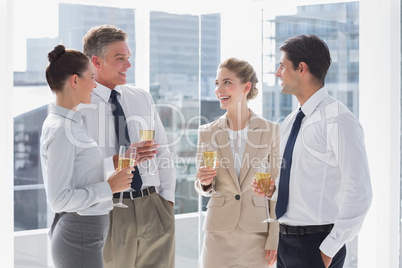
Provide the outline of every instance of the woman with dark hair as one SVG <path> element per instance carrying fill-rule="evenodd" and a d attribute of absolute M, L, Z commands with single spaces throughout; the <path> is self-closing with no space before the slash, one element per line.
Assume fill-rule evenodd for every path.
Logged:
<path fill-rule="evenodd" d="M 201 158 L 197 163 L 198 168 L 195 185 L 196 190 L 199 194 L 211 197 L 208 203 L 204 227 L 205 234 L 200 266 L 204 268 L 215 267 L 267 267 L 273 265 L 276 261 L 276 252 L 278 240 L 278 222 L 261 223 L 267 217 L 264 198 L 253 195 L 252 182 L 254 175 L 253 163 L 260 164 L 265 160 L 270 163 L 272 180 L 277 178 L 279 171 L 278 164 L 279 146 L 279 125 L 256 115 L 248 106 L 248 100 L 255 98 L 258 93 L 256 86 L 258 80 L 254 69 L 248 62 L 234 58 L 230 58 L 220 64 L 217 70 L 215 93 L 220 103 L 221 109 L 226 109 L 227 113 L 212 123 L 201 126 L 199 130 L 199 144 L 210 142 L 215 143 L 217 147 L 216 153 L 220 164 L 216 170 L 206 166 L 201 166 Z M 271 218 L 275 218 L 274 210 L 276 202 L 271 199 L 270 204 Z M 201 156 L 203 152 L 199 151 L 197 155 Z"/>
<path fill-rule="evenodd" d="M 79 103 L 91 103 L 91 93 L 96 84 L 94 80 L 94 71 L 89 59 L 82 53 L 78 51 L 67 49 L 62 45 L 58 45 L 47 55 L 50 63 L 46 70 L 46 78 L 51 90 L 56 94 L 56 103 L 50 107 L 49 114 L 43 124 L 40 149 L 43 175 L 48 204 L 55 213 L 55 218 L 50 231 L 52 256 L 55 267 L 69 268 L 90 267 L 96 268 L 103 267 L 102 253 L 109 225 L 109 212 L 113 207 L 112 200 L 113 194 L 127 189 L 130 185 L 132 178 L 131 172 L 134 168 L 130 167 L 114 172 L 106 182 L 104 176 L 103 157 L 97 143 L 91 138 L 86 129 L 85 118 L 75 109 Z"/>

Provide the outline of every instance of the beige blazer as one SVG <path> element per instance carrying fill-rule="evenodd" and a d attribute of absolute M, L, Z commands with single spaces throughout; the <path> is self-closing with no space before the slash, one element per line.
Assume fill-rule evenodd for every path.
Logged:
<path fill-rule="evenodd" d="M 204 231 L 209 232 L 223 232 L 233 230 L 237 225 L 245 231 L 250 232 L 268 232 L 265 249 L 277 249 L 279 230 L 279 225 L 277 222 L 268 224 L 261 223 L 267 217 L 264 198 L 256 196 L 253 192 L 251 185 L 252 179 L 254 176 L 254 171 L 251 165 L 253 161 L 259 161 L 263 158 L 268 158 L 271 164 L 271 175 L 272 179 L 277 179 L 279 172 L 279 142 L 280 133 L 278 124 L 269 121 L 258 116 L 252 110 L 251 113 L 247 143 L 244 151 L 241 170 L 238 178 L 234 164 L 231 147 L 230 148 L 228 129 L 226 114 L 210 124 L 202 125 L 199 130 L 199 146 L 202 142 L 209 141 L 217 142 L 217 154 L 220 162 L 217 171 L 217 175 L 215 179 L 215 190 L 221 194 L 220 196 L 211 196 L 211 191 L 212 187 L 204 190 L 199 180 L 195 180 L 195 188 L 198 193 L 202 195 L 211 197 L 207 205 L 207 212 L 204 224 Z M 203 164 L 202 153 L 199 149 L 197 153 L 197 169 Z M 275 208 L 276 202 L 270 200 L 270 213 L 271 217 L 275 218 Z"/>

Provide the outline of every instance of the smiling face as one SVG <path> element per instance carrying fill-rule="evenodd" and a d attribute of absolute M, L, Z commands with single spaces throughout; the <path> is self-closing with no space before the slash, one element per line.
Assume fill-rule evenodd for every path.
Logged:
<path fill-rule="evenodd" d="M 131 56 L 131 52 L 126 41 L 116 41 L 109 45 L 106 53 L 103 58 L 96 57 L 94 65 L 96 69 L 96 81 L 105 86 L 113 90 L 117 85 L 123 85 L 127 83 L 127 72 L 131 65 L 129 61 L 129 57 Z"/>
<path fill-rule="evenodd" d="M 90 62 L 88 62 L 88 66 L 85 72 L 83 73 L 82 73 L 81 77 L 77 77 L 77 82 L 79 86 L 78 93 L 79 103 L 84 103 L 88 104 L 91 103 L 91 94 L 93 90 L 96 86 L 95 79 L 95 75 L 94 68 Z"/>
<path fill-rule="evenodd" d="M 275 76 L 280 78 L 281 82 L 282 89 L 282 93 L 287 94 L 297 95 L 297 94 L 300 89 L 300 81 L 299 72 L 300 72 L 299 68 L 294 69 L 294 67 L 291 61 L 287 59 L 286 54 L 286 52 L 282 52 L 282 55 L 279 64 L 279 66 L 275 74 Z"/>
<path fill-rule="evenodd" d="M 239 104 L 240 103 L 244 103 L 243 104 L 247 102 L 247 95 L 250 89 L 249 82 L 243 84 L 240 79 L 236 76 L 235 72 L 231 71 L 226 68 L 220 68 L 217 72 L 215 83 L 216 87 L 215 90 L 215 94 L 220 102 L 221 109 L 237 109 Z"/>

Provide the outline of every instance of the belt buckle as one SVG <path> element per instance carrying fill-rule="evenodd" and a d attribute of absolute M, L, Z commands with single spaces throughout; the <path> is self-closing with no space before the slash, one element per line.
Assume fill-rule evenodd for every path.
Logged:
<path fill-rule="evenodd" d="M 146 191 L 148 196 L 149 195 L 151 194 L 149 189 L 151 188 L 149 187 L 147 188 L 143 190 L 141 190 L 145 192 Z"/>
<path fill-rule="evenodd" d="M 281 227 L 282 231 L 282 232 L 284 235 L 288 235 L 288 227 L 287 229 L 288 226 L 284 224 L 285 225 L 281 225 L 282 229 Z"/>
<path fill-rule="evenodd" d="M 142 191 L 138 192 L 140 193 L 140 196 L 134 197 L 133 198 L 133 193 L 137 191 L 132 191 L 131 190 L 130 195 L 131 200 L 133 200 L 143 197 Z"/>
<path fill-rule="evenodd" d="M 144 195 L 143 191 L 147 190 L 149 189 L 143 189 L 145 190 L 141 190 L 138 192 L 137 193 L 140 195 L 136 197 L 133 197 L 133 192 L 135 192 L 137 191 L 134 191 L 130 192 L 130 196 L 131 200 L 133 200 L 143 197 Z"/>
<path fill-rule="evenodd" d="M 299 225 L 298 230 L 298 236 L 302 236 L 306 235 L 306 229 L 304 227 L 300 227 Z"/>

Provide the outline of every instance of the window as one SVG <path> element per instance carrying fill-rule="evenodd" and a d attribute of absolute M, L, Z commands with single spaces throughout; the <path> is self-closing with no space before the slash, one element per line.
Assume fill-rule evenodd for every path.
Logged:
<path fill-rule="evenodd" d="M 106 23 L 115 24 L 129 33 L 131 51 L 140 51 L 146 60 L 133 57 L 129 84 L 145 84 L 144 89 L 149 90 L 153 96 L 172 145 L 177 172 L 176 201 L 176 259 L 177 267 L 196 267 L 202 238 L 202 218 L 207 200 L 200 200 L 193 187 L 195 170 L 194 159 L 198 125 L 213 121 L 224 112 L 219 107 L 213 94 L 215 71 L 220 61 L 230 56 L 244 58 L 251 54 L 259 53 L 257 64 L 252 63 L 257 70 L 262 70 L 259 76 L 262 102 L 252 102 L 265 118 L 279 123 L 297 106 L 297 102 L 291 95 L 283 95 L 274 75 L 279 57 L 278 47 L 286 38 L 299 33 L 315 33 L 324 39 L 330 48 L 333 61 L 326 80 L 329 91 L 362 118 L 367 111 L 378 104 L 381 112 L 375 119 L 384 122 L 394 114 L 395 108 L 390 112 L 386 98 L 370 99 L 400 87 L 383 87 L 377 82 L 375 91 L 364 80 L 371 80 L 370 75 L 379 71 L 361 73 L 361 69 L 373 64 L 371 56 L 391 73 L 396 66 L 388 64 L 398 56 L 394 49 L 392 55 L 385 54 L 382 44 L 380 51 L 370 50 L 362 53 L 362 47 L 373 41 L 366 36 L 382 37 L 376 27 L 392 32 L 388 18 L 395 19 L 392 8 L 386 5 L 397 0 L 381 2 L 377 0 L 354 2 L 349 1 L 332 3 L 327 0 L 313 1 L 300 1 L 298 6 L 287 3 L 283 8 L 268 1 L 243 0 L 228 7 L 216 1 L 194 1 L 194 7 L 185 7 L 179 0 L 161 1 L 157 4 L 144 1 L 141 5 L 127 1 L 112 3 L 105 1 L 76 1 L 68 0 L 46 1 L 46 9 L 38 8 L 38 1 L 8 0 L 6 6 L 12 3 L 13 41 L 5 40 L 5 48 L 13 47 L 13 72 L 14 168 L 14 215 L 15 267 L 51 267 L 46 232 L 52 220 L 52 213 L 47 206 L 39 159 L 39 140 L 42 123 L 47 114 L 47 105 L 55 100 L 46 83 L 44 71 L 47 64 L 46 55 L 55 45 L 62 43 L 69 47 L 81 50 L 81 38 L 91 26 Z M 349 244 L 347 267 L 380 267 L 377 262 L 371 263 L 372 259 L 383 258 L 386 263 L 397 263 L 391 250 L 396 248 L 394 240 L 388 244 L 389 236 L 384 241 L 377 237 L 373 237 L 371 229 Z M 397 203 L 387 181 L 374 189 L 378 193 L 391 193 L 389 200 L 377 200 L 372 213 L 377 217 L 380 210 L 390 209 L 393 218 L 397 213 L 392 205 Z M 362 251 L 361 243 L 373 241 L 378 242 L 372 245 L 373 251 L 382 253 L 367 260 L 371 265 L 366 265 L 362 256 L 358 259 L 357 248 Z M 261 22 L 260 36 L 250 35 L 257 23 L 248 23 L 246 28 L 237 27 L 250 18 L 250 14 Z M 373 9 L 380 5 L 385 8 L 384 15 L 369 17 L 376 25 L 369 23 L 362 10 L 371 14 L 378 14 Z M 366 92 L 358 90 L 362 84 L 377 95 L 363 96 L 364 102 L 358 102 Z M 371 144 L 376 143 L 371 136 L 377 129 L 373 127 L 366 132 Z M 392 49 L 397 39 L 390 37 L 383 40 Z M 395 165 L 387 166 L 381 151 L 377 150 L 382 165 L 393 169 Z M 398 79 L 391 79 L 383 72 L 379 72 L 386 82 Z M 148 25 L 142 34 L 138 22 Z M 7 17 L 8 13 L 0 8 L 0 17 Z M 398 198 L 398 207 L 402 215 L 402 199 Z M 359 32 L 364 23 L 372 28 Z M 246 47 L 239 37 L 248 36 Z M 392 234 L 397 234 L 399 230 L 392 225 Z M 380 229 L 382 223 L 368 225 Z M 399 253 L 399 267 L 402 268 L 402 258 Z M 392 136 L 386 128 L 386 138 Z M 391 225 L 387 218 L 385 226 Z M 379 59 L 378 54 L 387 56 Z M 369 102 L 370 108 L 363 106 Z M 379 219 L 373 217 L 373 223 Z M 7 79 L 13 74 L 6 74 Z"/>
<path fill-rule="evenodd" d="M 58 18 L 50 23 L 58 25 L 57 36 L 52 38 L 46 37 L 26 38 L 27 45 L 26 70 L 14 72 L 14 91 L 20 98 L 16 99 L 14 114 L 14 169 L 15 199 L 14 214 L 15 230 L 29 230 L 47 228 L 52 221 L 52 213 L 47 209 L 46 198 L 41 171 L 39 149 L 39 140 L 41 133 L 42 124 L 47 115 L 48 104 L 54 102 L 54 97 L 51 93 L 45 78 L 45 69 L 48 64 L 47 53 L 60 43 L 70 48 L 82 51 L 82 38 L 89 29 L 94 26 L 107 23 L 115 25 L 127 32 L 130 37 L 129 42 L 130 47 L 135 48 L 135 40 L 134 25 L 135 13 L 133 9 L 125 9 L 62 3 L 58 6 L 54 6 L 50 13 L 58 13 Z M 134 68 L 130 68 L 128 76 L 128 83 L 134 83 Z M 27 108 L 20 105 L 21 99 L 31 105 Z M 22 20 L 22 14 L 16 12 L 15 21 Z M 35 202 L 26 202 L 27 198 Z M 131 62 L 135 67 L 135 61 Z"/>
<path fill-rule="evenodd" d="M 332 61 L 326 80 L 326 87 L 328 91 L 342 102 L 353 112 L 358 115 L 358 102 L 353 100 L 358 100 L 358 74 L 359 70 L 358 59 L 352 57 L 349 53 L 353 55 L 358 55 L 359 17 L 358 8 L 359 4 L 355 2 L 348 3 L 323 4 L 303 6 L 297 7 L 296 13 L 291 15 L 283 15 L 279 13 L 272 19 L 272 10 L 269 10 L 270 18 L 266 18 L 263 23 L 264 33 L 263 40 L 266 41 L 263 50 L 264 59 L 273 57 L 275 61 L 270 62 L 270 66 L 266 66 L 263 71 L 263 105 L 264 117 L 270 119 L 274 118 L 278 122 L 295 109 L 298 105 L 297 100 L 290 95 L 286 95 L 282 94 L 279 79 L 273 84 L 269 79 L 265 79 L 273 76 L 279 63 L 280 55 L 279 47 L 287 38 L 301 34 L 314 34 L 318 36 L 326 42 L 330 50 Z M 357 267 L 357 237 L 347 245 L 348 251 L 345 266 L 350 267 Z M 275 27 L 274 32 L 271 27 Z M 269 17 L 266 13 L 265 17 Z"/>
<path fill-rule="evenodd" d="M 149 53 L 150 57 L 149 76 L 150 91 L 155 101 L 170 142 L 170 148 L 173 155 L 177 172 L 175 211 L 177 215 L 198 212 L 199 195 L 194 191 L 195 165 L 195 158 L 200 118 L 200 94 L 209 103 L 208 108 L 215 106 L 215 111 L 220 110 L 217 101 L 212 101 L 216 68 L 220 61 L 220 14 L 190 15 L 153 11 L 149 13 Z M 14 125 L 14 168 L 15 200 L 14 204 L 15 218 L 15 231 L 38 230 L 49 227 L 53 219 L 53 213 L 47 206 L 40 164 L 39 146 L 42 124 L 47 115 L 48 105 L 54 102 L 54 97 L 46 83 L 44 72 L 48 63 L 46 56 L 57 44 L 62 43 L 68 48 L 73 48 L 82 51 L 81 39 L 91 27 L 103 24 L 114 24 L 129 34 L 129 45 L 134 56 L 137 47 L 135 27 L 136 19 L 136 10 L 131 8 L 118 8 L 65 3 L 61 3 L 51 11 L 59 13 L 51 23 L 59 26 L 54 37 L 27 37 L 26 69 L 14 70 L 14 91 L 23 97 L 32 106 L 23 108 L 15 102 Z M 193 225 L 191 229 L 192 234 L 184 234 L 195 238 L 186 248 L 186 254 L 191 249 L 194 256 L 189 261 L 188 256 L 181 256 L 181 250 L 176 251 L 177 265 L 183 259 L 196 265 L 198 258 L 198 221 L 194 213 L 190 218 L 185 220 Z M 129 69 L 128 84 L 135 84 L 135 58 L 131 57 L 132 68 Z M 22 14 L 16 13 L 15 20 L 21 19 Z M 38 260 L 38 266 L 43 264 L 44 260 Z M 181 225 L 183 220 L 178 220 L 177 225 Z M 18 256 L 22 261 L 27 256 Z M 203 112 L 211 115 L 209 109 Z M 176 243 L 179 249 L 182 243 Z M 33 202 L 26 203 L 27 198 Z M 181 236 L 179 230 L 176 235 Z"/>

